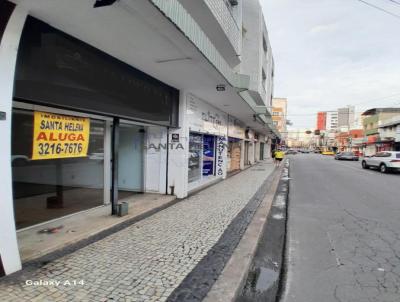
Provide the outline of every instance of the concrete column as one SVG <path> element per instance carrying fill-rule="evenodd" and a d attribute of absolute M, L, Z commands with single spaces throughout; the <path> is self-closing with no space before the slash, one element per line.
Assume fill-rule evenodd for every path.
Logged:
<path fill-rule="evenodd" d="M 271 157 L 271 138 L 269 138 L 267 142 L 264 145 L 264 158 L 266 159 L 270 159 Z"/>
<path fill-rule="evenodd" d="M 179 198 L 183 198 L 187 196 L 188 192 L 188 160 L 189 138 L 189 130 L 187 126 L 186 115 L 186 91 L 180 91 L 179 110 L 179 129 L 170 129 L 169 140 L 172 144 L 172 134 L 179 134 L 179 143 L 173 143 L 173 147 L 169 149 L 168 170 L 168 194 L 171 194 L 171 187 L 174 187 L 174 194 Z"/>
<path fill-rule="evenodd" d="M 241 152 L 240 165 L 240 169 L 243 170 L 245 165 L 244 166 L 244 161 L 245 145 L 245 140 L 241 140 L 240 142 Z"/>
<path fill-rule="evenodd" d="M 21 263 L 17 240 L 14 216 L 12 188 L 11 151 L 11 127 L 12 105 L 14 78 L 16 61 L 19 43 L 23 27 L 27 16 L 27 12 L 18 6 L 16 6 L 5 29 L 0 45 L 0 111 L 5 112 L 6 116 L 5 120 L 0 120 L 0 139 L 2 146 L 0 149 L 0 165 L 1 169 L 0 176 L 0 182 L 2 185 L 0 192 L 0 204 L 1 208 L 0 215 L 0 253 L 5 274 L 10 274 L 21 269 Z"/>

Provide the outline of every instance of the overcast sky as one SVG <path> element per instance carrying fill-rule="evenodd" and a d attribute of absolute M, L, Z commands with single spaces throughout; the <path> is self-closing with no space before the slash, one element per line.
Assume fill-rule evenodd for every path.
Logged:
<path fill-rule="evenodd" d="M 317 111 L 332 110 L 348 105 L 356 105 L 356 111 L 361 111 L 369 108 L 387 106 L 400 106 L 400 19 L 370 7 L 357 0 L 261 0 L 275 60 L 275 87 L 274 96 L 288 98 L 288 119 L 294 123 L 293 128 L 315 127 Z M 364 0 L 395 13 L 400 15 L 400 7 L 389 0 Z"/>

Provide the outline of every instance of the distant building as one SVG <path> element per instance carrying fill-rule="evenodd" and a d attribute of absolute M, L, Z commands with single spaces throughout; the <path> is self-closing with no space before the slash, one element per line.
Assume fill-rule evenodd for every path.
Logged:
<path fill-rule="evenodd" d="M 317 125 L 316 130 L 320 130 L 321 131 L 326 130 L 327 116 L 327 112 L 318 112 L 317 117 Z"/>
<path fill-rule="evenodd" d="M 394 151 L 400 151 L 400 114 L 379 124 L 379 135 L 381 139 L 393 142 L 392 146 Z"/>
<path fill-rule="evenodd" d="M 326 114 L 326 130 L 329 131 L 336 131 L 338 128 L 338 112 L 336 111 L 327 111 Z"/>
<path fill-rule="evenodd" d="M 393 121 L 398 119 L 400 116 L 400 108 L 374 108 L 366 111 L 362 114 L 364 117 L 363 124 L 364 132 L 365 130 L 366 141 L 364 145 L 365 149 L 364 148 L 365 155 L 374 155 L 376 152 L 389 150 L 393 150 L 399 145 L 396 145 L 396 138 L 385 134 L 385 131 L 392 133 Z"/>
<path fill-rule="evenodd" d="M 363 123 L 364 115 L 363 117 L 362 113 L 355 113 L 354 116 L 354 121 L 352 125 L 350 125 L 350 129 L 363 129 Z"/>
<path fill-rule="evenodd" d="M 338 149 L 338 151 L 352 151 L 358 154 L 359 154 L 361 150 L 364 137 L 364 131 L 361 129 L 356 129 L 345 132 L 341 132 L 336 134 L 335 139 L 335 143 Z"/>
<path fill-rule="evenodd" d="M 289 130 L 287 134 L 287 143 L 288 147 L 293 148 L 309 148 L 315 146 L 316 142 L 314 134 L 314 129 L 295 129 L 293 130 Z"/>
<path fill-rule="evenodd" d="M 338 109 L 338 128 L 341 129 L 345 129 L 349 130 L 354 123 L 355 115 L 355 107 L 353 106 L 346 106 L 348 107 Z"/>
<path fill-rule="evenodd" d="M 281 134 L 282 140 L 285 140 L 287 132 L 287 98 L 273 98 L 272 101 L 272 119 L 275 126 Z"/>

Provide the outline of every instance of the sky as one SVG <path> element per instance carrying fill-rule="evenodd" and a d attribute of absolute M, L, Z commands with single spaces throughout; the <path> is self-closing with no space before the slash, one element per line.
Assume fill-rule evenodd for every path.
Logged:
<path fill-rule="evenodd" d="M 288 97 L 288 118 L 293 124 L 292 128 L 316 128 L 316 112 L 321 111 L 332 110 L 349 105 L 355 105 L 357 113 L 373 107 L 400 107 L 400 1 L 396 0 L 399 5 L 390 0 L 364 0 L 398 15 L 397 18 L 366 5 L 358 0 L 261 0 L 275 62 L 274 97 Z"/>

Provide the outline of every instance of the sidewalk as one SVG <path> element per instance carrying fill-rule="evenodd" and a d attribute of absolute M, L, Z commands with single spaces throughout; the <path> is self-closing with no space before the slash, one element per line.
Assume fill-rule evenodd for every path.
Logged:
<path fill-rule="evenodd" d="M 156 214 L 107 237 L 32 271 L 26 271 L 0 280 L 0 300 L 5 301 L 109 301 L 165 301 L 208 252 L 218 241 L 226 228 L 259 189 L 275 168 L 271 162 L 262 162 L 228 179 L 202 191 Z M 49 285 L 28 285 L 27 282 L 54 282 Z"/>

